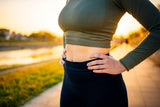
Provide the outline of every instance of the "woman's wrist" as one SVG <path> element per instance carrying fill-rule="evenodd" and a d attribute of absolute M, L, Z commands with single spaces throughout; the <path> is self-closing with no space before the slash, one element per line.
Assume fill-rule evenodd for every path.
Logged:
<path fill-rule="evenodd" d="M 120 68 L 122 72 L 128 71 L 127 70 L 123 64 L 119 61 L 118 60 Z"/>

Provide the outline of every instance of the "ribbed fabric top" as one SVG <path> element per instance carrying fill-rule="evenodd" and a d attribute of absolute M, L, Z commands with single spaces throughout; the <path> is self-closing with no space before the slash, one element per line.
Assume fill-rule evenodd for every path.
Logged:
<path fill-rule="evenodd" d="M 126 67 L 127 71 L 128 70 L 132 68 L 139 63 L 149 56 L 157 50 L 159 49 L 160 45 L 160 14 L 157 8 L 148 0 L 69 0 L 69 1 L 66 5 L 62 10 L 59 16 L 59 20 L 58 21 L 60 26 L 64 32 L 64 48 L 66 43 L 71 44 L 81 45 L 83 46 L 100 47 L 109 48 L 110 46 L 110 42 L 112 39 L 112 37 L 116 30 L 118 22 L 125 12 L 132 14 L 132 16 L 136 18 L 150 33 L 146 39 L 135 49 L 119 61 Z"/>

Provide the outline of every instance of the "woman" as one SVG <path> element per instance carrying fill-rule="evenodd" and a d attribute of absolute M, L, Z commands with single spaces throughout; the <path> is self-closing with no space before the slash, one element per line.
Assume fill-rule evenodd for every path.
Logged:
<path fill-rule="evenodd" d="M 121 74 L 127 70 L 128 71 L 149 56 L 159 49 L 160 45 L 160 14 L 158 10 L 150 1 L 146 0 L 69 0 L 66 5 L 61 12 L 59 16 L 59 24 L 64 32 L 64 46 L 65 50 L 60 62 L 64 67 L 65 72 L 61 94 L 61 98 L 60 105 L 62 107 L 128 107 L 128 101 L 126 88 Z M 124 57 L 118 61 L 109 55 L 110 47 L 110 42 L 115 31 L 117 27 L 118 22 L 125 12 L 128 12 L 138 20 L 150 33 L 144 41 L 135 49 Z"/>

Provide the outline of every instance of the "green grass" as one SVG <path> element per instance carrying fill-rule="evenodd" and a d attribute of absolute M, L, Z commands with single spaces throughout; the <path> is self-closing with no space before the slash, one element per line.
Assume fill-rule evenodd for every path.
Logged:
<path fill-rule="evenodd" d="M 0 72 L 4 71 L 5 70 L 13 69 L 14 68 L 25 66 L 25 65 L 17 65 L 15 64 L 15 65 L 0 65 Z M 26 65 L 27 65 L 27 64 Z"/>
<path fill-rule="evenodd" d="M 0 76 L 0 107 L 18 107 L 21 105 L 22 105 L 28 101 L 35 96 L 36 96 L 45 90 L 56 84 L 61 81 L 62 81 L 63 77 L 63 69 L 58 60 L 54 61 L 56 62 L 46 63 L 48 64 L 39 65 L 25 69 L 19 69 L 16 71 L 1 75 Z"/>

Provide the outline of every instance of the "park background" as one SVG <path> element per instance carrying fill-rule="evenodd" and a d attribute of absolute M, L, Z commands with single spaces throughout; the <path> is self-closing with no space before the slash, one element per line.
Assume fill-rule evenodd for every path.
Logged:
<path fill-rule="evenodd" d="M 59 63 L 59 59 L 61 56 L 63 50 L 62 41 L 63 34 L 62 30 L 58 27 L 58 17 L 60 12 L 65 5 L 66 1 L 64 0 L 0 0 L 0 107 L 18 107 L 23 105 L 27 105 L 29 101 L 31 101 L 49 89 L 53 87 L 58 83 L 60 83 L 63 79 L 63 67 Z M 122 57 L 123 56 L 137 46 L 149 33 L 146 29 L 141 26 L 132 16 L 126 13 L 119 22 L 118 27 L 112 41 L 112 51 L 114 56 L 114 51 L 124 51 L 122 55 L 117 55 Z M 159 71 L 160 63 L 160 49 L 149 58 L 148 59 L 152 62 L 154 67 Z M 156 107 L 158 103 L 154 101 L 156 105 L 148 106 L 144 98 L 142 97 L 143 101 L 139 100 L 135 100 L 135 105 L 131 103 L 131 107 Z M 160 0 L 150 0 L 156 7 L 160 9 Z M 160 101 L 160 96 L 156 97 L 158 100 L 155 101 Z M 160 79 L 155 78 L 157 84 Z M 160 90 L 159 84 L 157 89 Z M 127 80 L 133 82 L 135 80 Z M 157 90 L 157 95 L 160 94 Z M 157 77 L 159 78 L 159 72 Z M 129 86 L 129 82 L 126 84 Z M 140 93 L 136 96 L 138 96 L 142 93 Z M 59 107 L 57 106 L 51 106 L 54 107 Z M 118 58 L 116 55 L 114 57 Z M 143 103 L 143 106 L 140 104 Z M 143 65 L 146 66 L 147 64 Z"/>

